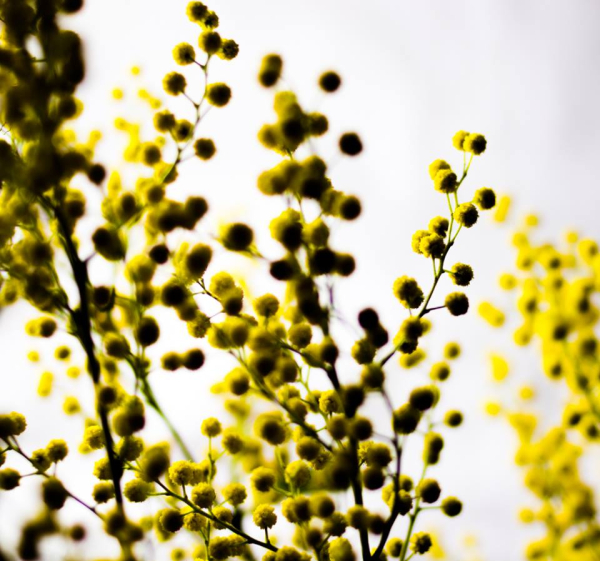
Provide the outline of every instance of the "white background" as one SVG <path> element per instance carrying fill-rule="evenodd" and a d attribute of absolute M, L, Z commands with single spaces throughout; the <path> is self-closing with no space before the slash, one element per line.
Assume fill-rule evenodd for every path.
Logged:
<path fill-rule="evenodd" d="M 256 227 L 259 242 L 267 243 L 268 233 L 264 223 L 278 212 L 279 203 L 265 200 L 255 188 L 255 176 L 278 160 L 255 141 L 257 128 L 273 119 L 270 95 L 255 82 L 256 70 L 264 53 L 279 52 L 285 60 L 285 85 L 294 89 L 307 108 L 323 110 L 330 118 L 331 133 L 318 143 L 321 155 L 333 163 L 331 176 L 337 188 L 360 195 L 364 211 L 360 221 L 336 230 L 333 247 L 352 252 L 360 264 L 354 277 L 342 285 L 339 294 L 346 317 L 352 319 L 363 305 L 375 305 L 392 332 L 404 316 L 389 287 L 399 274 L 415 275 L 426 287 L 431 266 L 410 252 L 409 235 L 445 208 L 445 199 L 433 190 L 426 168 L 433 159 L 445 158 L 459 168 L 463 157 L 451 147 L 451 136 L 460 129 L 485 133 L 489 150 L 474 162 L 465 191 L 485 185 L 514 197 L 516 215 L 533 210 L 542 215 L 542 235 L 555 240 L 573 226 L 589 237 L 598 237 L 597 211 L 600 200 L 597 166 L 600 129 L 598 72 L 600 4 L 592 0 L 562 1 L 472 0 L 400 2 L 339 0 L 267 1 L 220 0 L 210 5 L 221 17 L 221 34 L 240 43 L 240 55 L 233 63 L 215 62 L 210 79 L 227 81 L 234 91 L 230 106 L 210 113 L 205 130 L 217 143 L 218 156 L 208 164 L 191 163 L 182 174 L 181 193 L 201 193 L 211 204 L 211 218 L 202 225 L 209 234 L 221 220 L 242 219 Z M 438 474 L 444 488 L 464 499 L 466 507 L 462 517 L 444 523 L 444 540 L 457 549 L 465 532 L 478 535 L 483 558 L 493 561 L 519 558 L 528 533 L 516 520 L 517 508 L 526 501 L 512 457 L 516 443 L 509 428 L 482 415 L 482 401 L 494 391 L 487 369 L 487 352 L 506 345 L 474 315 L 452 320 L 443 313 L 438 319 L 429 346 L 435 359 L 443 342 L 453 337 L 465 345 L 465 356 L 458 364 L 444 400 L 445 406 L 464 409 L 468 423 L 449 437 Z M 129 111 L 138 117 L 136 87 L 145 87 L 158 95 L 163 74 L 175 68 L 170 52 L 178 41 L 196 42 L 198 28 L 185 17 L 185 1 L 106 0 L 92 3 L 70 22 L 85 38 L 89 72 L 80 94 L 86 105 L 83 128 L 98 127 L 108 133 L 99 153 L 102 160 L 117 168 L 122 142 L 111 131 L 112 118 Z M 59 401 L 42 404 L 31 396 L 39 371 L 23 360 L 31 342 L 25 341 L 21 325 L 29 312 L 22 307 L 0 313 L 1 345 L 4 365 L 0 409 L 23 409 L 39 439 L 24 440 L 31 448 L 69 428 L 58 412 Z M 512 261 L 508 230 L 486 218 L 471 231 L 462 233 L 452 259 L 472 263 L 477 277 L 469 291 L 473 302 L 498 294 L 496 278 Z M 201 375 L 157 378 L 160 396 L 187 437 L 198 442 L 198 426 L 205 413 L 219 408 L 203 390 L 227 371 L 217 363 Z M 28 491 L 20 488 L 12 500 L 0 493 L 0 541 L 12 542 L 13 517 L 31 515 Z M 337 134 L 355 129 L 364 140 L 365 154 L 353 161 L 336 157 Z M 336 68 L 345 80 L 339 93 L 328 97 L 319 93 L 315 81 L 321 70 Z M 111 100 L 110 89 L 133 82 L 128 69 L 138 63 L 143 71 L 122 109 Z M 523 382 L 541 377 L 535 361 L 525 355 L 515 364 L 514 376 Z M 388 372 L 399 392 L 423 380 L 424 374 L 402 372 L 396 365 Z M 551 415 L 557 399 L 556 387 L 543 390 L 540 407 Z M 235 260 L 232 265 L 255 274 L 251 284 L 259 294 L 266 275 Z M 513 387 L 505 396 L 509 404 L 515 393 Z M 77 382 L 83 392 L 87 380 Z M 172 347 L 191 344 L 174 341 Z"/>

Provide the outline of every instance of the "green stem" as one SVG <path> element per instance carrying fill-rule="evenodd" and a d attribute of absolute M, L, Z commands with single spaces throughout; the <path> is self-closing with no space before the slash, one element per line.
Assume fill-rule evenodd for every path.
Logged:
<path fill-rule="evenodd" d="M 190 500 L 174 492 L 161 482 L 157 480 L 155 481 L 160 487 L 164 489 L 165 493 L 172 497 L 177 499 L 193 509 L 194 512 L 199 514 L 210 520 L 223 526 L 230 530 L 232 532 L 246 539 L 248 543 L 260 546 L 276 553 L 279 549 L 270 543 L 260 541 L 250 536 L 238 528 L 227 522 L 216 518 L 215 516 L 199 508 Z"/>
<path fill-rule="evenodd" d="M 7 450 L 13 450 L 30 463 L 37 471 L 29 475 L 39 475 L 47 479 L 51 478 L 51 476 L 44 472 L 39 470 L 32 458 L 31 458 L 24 452 L 15 439 L 15 445 L 11 444 L 8 440 L 5 440 L 8 446 Z M 63 483 L 63 488 L 68 496 L 90 511 L 102 520 L 104 519 L 102 515 L 97 512 L 95 507 L 88 504 L 68 490 Z"/>

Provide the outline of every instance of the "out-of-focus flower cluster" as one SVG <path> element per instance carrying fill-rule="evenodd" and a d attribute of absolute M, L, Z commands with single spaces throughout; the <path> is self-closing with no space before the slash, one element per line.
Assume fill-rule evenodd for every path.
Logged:
<path fill-rule="evenodd" d="M 600 368 L 597 333 L 599 314 L 597 295 L 599 289 L 600 255 L 597 243 L 590 239 L 580 239 L 576 233 L 568 232 L 561 244 L 536 243 L 537 216 L 529 215 L 513 236 L 512 241 L 517 253 L 515 271 L 502 274 L 499 280 L 501 288 L 510 294 L 516 313 L 506 314 L 499 307 L 487 302 L 480 305 L 479 313 L 493 327 L 516 324 L 513 320 L 518 314 L 519 322 L 512 332 L 513 343 L 520 347 L 528 346 L 537 356 L 540 370 L 550 381 L 537 380 L 533 374 L 518 388 L 519 404 L 495 402 L 487 403 L 488 414 L 505 416 L 517 433 L 520 440 L 515 462 L 524 471 L 524 484 L 536 499 L 519 513 L 522 523 L 534 524 L 540 528 L 540 537 L 526 546 L 527 559 L 593 560 L 597 558 L 600 545 L 600 528 L 597 521 L 597 501 L 593 488 L 581 473 L 586 460 L 592 462 L 592 454 L 600 436 Z M 492 373 L 495 381 L 509 380 L 509 360 L 501 355 L 492 355 Z M 535 407 L 536 392 L 540 389 L 549 395 L 557 394 L 563 396 L 561 409 Z"/>

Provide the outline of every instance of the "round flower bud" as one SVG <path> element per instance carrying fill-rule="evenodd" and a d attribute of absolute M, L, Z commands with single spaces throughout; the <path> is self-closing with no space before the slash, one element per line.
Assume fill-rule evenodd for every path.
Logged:
<path fill-rule="evenodd" d="M 194 478 L 194 466 L 191 461 L 181 460 L 173 463 L 169 468 L 168 475 L 172 482 L 178 486 L 191 484 Z"/>
<path fill-rule="evenodd" d="M 328 420 L 327 425 L 327 429 L 333 438 L 337 440 L 341 440 L 346 437 L 348 428 L 346 418 L 342 415 L 335 415 Z"/>
<path fill-rule="evenodd" d="M 461 130 L 460 130 L 453 136 L 452 143 L 455 148 L 461 151 L 464 151 L 464 142 L 466 138 L 469 134 L 467 131 Z"/>
<path fill-rule="evenodd" d="M 258 436 L 272 445 L 276 446 L 283 443 L 288 437 L 288 433 L 283 421 L 282 416 L 278 413 L 265 413 L 258 416 L 254 424 L 254 430 L 257 435 Z"/>
<path fill-rule="evenodd" d="M 361 476 L 364 487 L 369 490 L 374 490 L 379 489 L 383 486 L 385 479 L 385 475 L 381 469 L 381 468 L 374 466 L 370 466 L 365 468 L 361 472 Z"/>
<path fill-rule="evenodd" d="M 154 144 L 150 143 L 146 143 L 142 148 L 142 152 L 141 157 L 143 163 L 151 167 L 161 161 L 161 152 L 159 147 Z"/>
<path fill-rule="evenodd" d="M 403 541 L 398 538 L 391 538 L 387 542 L 385 550 L 387 554 L 391 557 L 395 558 L 399 558 L 402 550 L 403 545 Z"/>
<path fill-rule="evenodd" d="M 253 230 L 245 224 L 241 223 L 234 223 L 225 227 L 222 237 L 222 242 L 225 247 L 226 248 L 232 251 L 242 251 L 247 250 L 252 243 L 254 238 Z"/>
<path fill-rule="evenodd" d="M 450 166 L 445 160 L 437 159 L 430 164 L 428 170 L 429 170 L 429 174 L 432 180 L 434 180 L 438 172 L 442 170 L 451 170 Z"/>
<path fill-rule="evenodd" d="M 266 317 L 264 318 L 274 316 L 277 312 L 279 308 L 279 301 L 274 295 L 270 294 L 266 294 L 254 300 L 254 308 L 256 312 L 259 316 Z"/>
<path fill-rule="evenodd" d="M 115 495 L 113 483 L 108 481 L 104 481 L 95 485 L 92 492 L 92 496 L 95 502 L 99 504 L 105 503 L 112 499 Z"/>
<path fill-rule="evenodd" d="M 442 501 L 441 505 L 441 509 L 443 513 L 450 517 L 454 517 L 460 514 L 462 510 L 462 502 L 455 497 L 447 497 Z"/>
<path fill-rule="evenodd" d="M 69 530 L 69 536 L 72 540 L 76 542 L 80 542 L 84 540 L 87 534 L 85 527 L 79 524 L 74 524 Z"/>
<path fill-rule="evenodd" d="M 350 433 L 356 440 L 361 441 L 366 440 L 372 436 L 373 432 L 373 428 L 372 424 L 370 420 L 364 417 L 356 417 L 351 420 L 350 426 Z"/>
<path fill-rule="evenodd" d="M 173 53 L 173 57 L 176 63 L 180 65 L 189 65 L 195 61 L 195 53 L 194 49 L 191 44 L 185 43 L 180 43 L 174 48 Z"/>
<path fill-rule="evenodd" d="M 322 90 L 328 93 L 332 93 L 338 90 L 341 84 L 341 78 L 336 72 L 332 71 L 327 71 L 322 74 L 319 78 L 319 85 Z"/>
<path fill-rule="evenodd" d="M 195 244 L 185 256 L 185 266 L 188 273 L 192 278 L 197 279 L 201 278 L 204 274 L 212 258 L 212 250 L 209 245 L 201 244 Z"/>
<path fill-rule="evenodd" d="M 421 319 L 417 317 L 412 317 L 403 321 L 403 322 L 398 333 L 398 339 L 405 341 L 417 341 L 423 334 L 423 323 Z"/>
<path fill-rule="evenodd" d="M 358 318 L 359 324 L 365 331 L 373 331 L 379 327 L 379 318 L 377 312 L 371 308 L 367 308 L 360 311 Z"/>
<path fill-rule="evenodd" d="M 273 262 L 270 265 L 270 272 L 271 276 L 277 280 L 284 281 L 289 280 L 294 277 L 297 272 L 297 267 L 294 263 L 289 260 L 285 259 L 281 259 Z"/>
<path fill-rule="evenodd" d="M 250 479 L 251 480 L 251 484 L 257 491 L 265 493 L 271 490 L 275 484 L 276 480 L 276 474 L 272 469 L 264 467 L 257 467 L 252 471 Z"/>
<path fill-rule="evenodd" d="M 461 286 L 468 286 L 473 278 L 473 271 L 471 266 L 461 263 L 456 263 L 452 268 L 449 273 L 452 280 L 456 285 Z"/>
<path fill-rule="evenodd" d="M 101 185 L 104 180 L 106 176 L 106 171 L 104 167 L 100 164 L 96 163 L 91 165 L 87 171 L 87 177 L 93 184 L 97 185 Z"/>
<path fill-rule="evenodd" d="M 275 85 L 279 79 L 281 75 L 283 64 L 282 58 L 276 54 L 269 54 L 263 58 L 259 72 L 258 79 L 261 85 L 265 87 L 271 87 Z"/>
<path fill-rule="evenodd" d="M 192 349 L 183 354 L 182 363 L 185 368 L 193 371 L 197 370 L 203 366 L 205 359 L 205 355 L 201 349 Z"/>
<path fill-rule="evenodd" d="M 351 350 L 351 354 L 355 361 L 359 364 L 367 364 L 372 362 L 375 355 L 376 350 L 373 344 L 367 339 L 363 338 L 355 342 Z"/>
<path fill-rule="evenodd" d="M 329 542 L 328 552 L 330 561 L 356 561 L 356 555 L 350 543 L 346 538 L 339 537 Z"/>
<path fill-rule="evenodd" d="M 111 310 L 114 304 L 115 296 L 115 292 L 113 288 L 105 286 L 96 286 L 93 290 L 92 296 L 93 302 L 100 310 L 105 311 Z"/>
<path fill-rule="evenodd" d="M 15 470 L 11 468 L 6 468 L 0 471 L 0 490 L 11 490 L 19 486 L 21 475 Z"/>
<path fill-rule="evenodd" d="M 428 237 L 431 233 L 427 230 L 418 230 L 412 235 L 411 242 L 411 247 L 414 252 L 418 254 L 422 254 L 421 246 L 421 242 L 424 238 Z"/>
<path fill-rule="evenodd" d="M 414 553 L 418 554 L 422 554 L 426 553 L 431 549 L 432 545 L 432 541 L 430 535 L 424 532 L 420 532 L 413 535 L 410 541 L 411 545 L 411 549 Z"/>
<path fill-rule="evenodd" d="M 369 364 L 364 367 L 361 373 L 361 383 L 368 389 L 375 390 L 381 388 L 384 382 L 385 378 L 384 372 L 381 367 L 377 364 Z"/>
<path fill-rule="evenodd" d="M 354 258 L 351 254 L 343 253 L 335 253 L 335 259 L 334 272 L 344 277 L 348 277 L 355 271 L 356 267 L 356 262 Z"/>
<path fill-rule="evenodd" d="M 432 218 L 429 223 L 428 228 L 430 232 L 442 237 L 445 238 L 449 226 L 449 222 L 446 218 L 439 216 Z"/>
<path fill-rule="evenodd" d="M 67 444 L 64 440 L 60 439 L 54 439 L 49 442 L 45 448 L 48 459 L 53 463 L 56 463 L 65 459 L 68 454 L 68 449 Z"/>
<path fill-rule="evenodd" d="M 461 349 L 458 343 L 452 342 L 446 344 L 444 348 L 444 357 L 448 359 L 454 359 L 459 357 L 461 353 Z"/>
<path fill-rule="evenodd" d="M 175 371 L 181 367 L 181 358 L 179 354 L 174 352 L 168 352 L 161 357 L 161 365 L 164 370 L 171 371 Z"/>
<path fill-rule="evenodd" d="M 232 60 L 238 56 L 239 50 L 239 46 L 234 40 L 230 39 L 222 40 L 221 47 L 217 54 L 221 59 L 226 60 Z"/>
<path fill-rule="evenodd" d="M 161 289 L 161 301 L 163 305 L 170 307 L 176 307 L 182 305 L 188 297 L 188 293 L 186 287 L 177 280 L 169 280 Z"/>
<path fill-rule="evenodd" d="M 477 221 L 479 215 L 476 207 L 471 203 L 463 203 L 456 208 L 454 212 L 454 217 L 457 222 L 467 228 L 472 227 Z"/>
<path fill-rule="evenodd" d="M 451 315 L 458 316 L 466 314 L 469 308 L 469 302 L 467 296 L 463 293 L 455 292 L 447 295 L 445 299 L 445 305 Z"/>
<path fill-rule="evenodd" d="M 443 449 L 444 443 L 443 438 L 437 433 L 430 432 L 425 437 L 424 444 L 423 459 L 426 464 L 433 465 L 437 464 L 439 461 L 441 450 Z"/>
<path fill-rule="evenodd" d="M 197 157 L 203 160 L 208 160 L 213 157 L 216 152 L 216 148 L 214 143 L 212 139 L 200 138 L 195 141 L 194 146 L 194 150 Z"/>
<path fill-rule="evenodd" d="M 303 460 L 298 460 L 292 462 L 285 467 L 285 479 L 293 488 L 298 489 L 306 487 L 310 481 L 311 477 L 311 472 L 309 467 Z"/>
<path fill-rule="evenodd" d="M 483 187 L 477 190 L 475 193 L 473 201 L 481 210 L 487 210 L 491 209 L 495 206 L 496 202 L 496 197 L 495 193 L 492 189 Z"/>
<path fill-rule="evenodd" d="M 171 112 L 165 110 L 155 114 L 153 120 L 154 127 L 160 132 L 166 133 L 170 131 L 176 124 L 176 120 L 174 116 Z"/>
<path fill-rule="evenodd" d="M 322 492 L 311 496 L 310 499 L 310 508 L 313 515 L 323 519 L 330 517 L 335 511 L 335 504 L 332 498 L 328 495 Z"/>
<path fill-rule="evenodd" d="M 225 486 L 222 492 L 224 499 L 232 505 L 237 506 L 241 504 L 245 501 L 247 497 L 247 493 L 246 489 L 243 484 L 237 483 L 232 483 Z"/>
<path fill-rule="evenodd" d="M 47 507 L 51 510 L 59 510 L 63 507 L 68 496 L 67 491 L 59 480 L 54 477 L 50 477 L 42 482 L 42 498 Z"/>
<path fill-rule="evenodd" d="M 364 506 L 360 505 L 356 505 L 349 508 L 347 512 L 347 520 L 350 527 L 357 529 L 366 529 L 368 524 L 369 512 Z"/>
<path fill-rule="evenodd" d="M 324 134 L 328 131 L 329 127 L 329 123 L 327 117 L 320 113 L 313 112 L 313 113 L 308 114 L 308 130 L 310 135 L 316 136 L 320 136 Z"/>
<path fill-rule="evenodd" d="M 254 509 L 253 514 L 253 521 L 256 526 L 262 529 L 268 529 L 273 527 L 277 521 L 277 516 L 272 506 L 267 504 L 261 504 Z"/>
<path fill-rule="evenodd" d="M 225 379 L 225 383 L 226 383 L 229 391 L 235 395 L 244 395 L 248 391 L 250 384 L 250 380 L 248 374 L 244 370 L 240 368 L 236 368 L 227 375 Z"/>
<path fill-rule="evenodd" d="M 343 387 L 342 399 L 343 403 L 343 408 L 347 416 L 349 417 L 353 416 L 364 401 L 365 397 L 365 389 L 359 384 L 353 384 Z"/>
<path fill-rule="evenodd" d="M 228 429 L 223 433 L 221 442 L 223 447 L 228 453 L 233 455 L 241 452 L 244 448 L 244 442 L 241 436 L 232 429 Z"/>
<path fill-rule="evenodd" d="M 476 133 L 471 133 L 464 139 L 463 146 L 464 151 L 470 152 L 475 155 L 481 155 L 485 150 L 487 145 L 487 141 L 483 135 Z"/>
<path fill-rule="evenodd" d="M 437 395 L 433 387 L 429 386 L 416 388 L 410 393 L 409 402 L 410 404 L 420 411 L 425 411 L 432 407 L 436 402 Z"/>
<path fill-rule="evenodd" d="M 368 528 L 370 532 L 376 535 L 381 535 L 384 530 L 386 521 L 382 515 L 376 514 L 371 514 L 369 517 Z"/>
<path fill-rule="evenodd" d="M 221 432 L 222 428 L 220 422 L 215 417 L 211 417 L 206 419 L 202 422 L 201 431 L 204 436 L 210 437 L 214 437 L 218 436 Z"/>
<path fill-rule="evenodd" d="M 125 254 L 125 246 L 120 236 L 118 231 L 111 226 L 104 226 L 96 229 L 92 236 L 92 240 L 95 250 L 107 260 L 110 261 L 118 261 L 124 258 Z"/>
<path fill-rule="evenodd" d="M 289 340 L 291 344 L 300 349 L 305 348 L 311 342 L 312 336 L 312 329 L 310 324 L 303 322 L 292 325 L 289 329 L 288 334 Z"/>
<path fill-rule="evenodd" d="M 212 105 L 218 107 L 222 107 L 226 105 L 231 98 L 231 90 L 229 86 L 223 83 L 212 83 L 207 88 L 207 101 Z"/>
<path fill-rule="evenodd" d="M 188 3 L 186 10 L 187 15 L 191 22 L 202 23 L 208 14 L 209 12 L 207 6 L 201 2 L 197 1 L 193 1 Z"/>
<path fill-rule="evenodd" d="M 51 462 L 48 457 L 47 453 L 45 449 L 39 449 L 32 452 L 31 457 L 32 464 L 41 472 L 47 471 L 51 466 Z M 2 454 L 0 457 L 0 466 L 3 464 L 6 458 L 6 454 Z"/>
<path fill-rule="evenodd" d="M 437 481 L 431 478 L 427 478 L 422 480 L 418 486 L 416 490 L 422 501 L 426 503 L 433 503 L 437 501 L 441 493 L 441 489 Z"/>
<path fill-rule="evenodd" d="M 180 512 L 174 509 L 164 509 L 159 518 L 159 523 L 163 530 L 170 533 L 174 533 L 180 530 L 183 526 L 183 517 Z"/>
<path fill-rule="evenodd" d="M 183 142 L 189 139 L 193 131 L 193 127 L 192 123 L 185 119 L 181 119 L 176 121 L 175 125 L 172 131 L 172 135 L 177 142 Z M 176 175 L 169 181 L 165 178 L 165 182 L 170 182 L 176 177 Z"/>
<path fill-rule="evenodd" d="M 146 347 L 155 343 L 159 339 L 160 331 L 157 321 L 153 317 L 147 316 L 141 317 L 141 319 L 135 331 L 137 341 L 143 346 Z"/>
<path fill-rule="evenodd" d="M 463 414 L 459 411 L 455 410 L 451 410 L 446 413 L 444 417 L 444 423 L 448 426 L 453 428 L 457 427 L 461 425 L 463 421 Z"/>
<path fill-rule="evenodd" d="M 139 437 L 133 436 L 127 436 L 129 437 L 122 438 L 117 445 L 117 454 L 123 459 L 127 461 L 132 462 L 138 459 L 142 453 L 143 449 L 143 441 Z"/>
<path fill-rule="evenodd" d="M 170 72 L 164 77 L 163 82 L 163 87 L 166 93 L 170 95 L 176 96 L 184 92 L 187 84 L 184 76 L 177 72 Z"/>
<path fill-rule="evenodd" d="M 149 481 L 153 481 L 157 479 L 165 473 L 169 466 L 169 456 L 167 451 L 161 446 L 154 446 L 148 449 L 141 458 L 141 468 L 144 478 Z"/>
<path fill-rule="evenodd" d="M 406 308 L 413 309 L 418 308 L 422 303 L 424 299 L 423 291 L 421 289 L 418 285 L 415 279 L 404 276 L 399 278 L 394 282 L 393 289 L 394 294 Z"/>
<path fill-rule="evenodd" d="M 356 133 L 351 132 L 342 134 L 339 140 L 339 145 L 340 151 L 344 154 L 351 156 L 355 156 L 362 152 L 363 146 L 361 141 L 359 137 Z"/>
<path fill-rule="evenodd" d="M 200 483 L 193 487 L 191 494 L 191 499 L 194 504 L 201 508 L 210 508 L 216 499 L 216 494 L 212 486 L 208 483 Z"/>
<path fill-rule="evenodd" d="M 431 234 L 422 237 L 420 241 L 419 246 L 420 253 L 426 257 L 431 257 L 437 259 L 441 258 L 444 252 L 445 248 L 444 238 L 436 234 Z"/>
<path fill-rule="evenodd" d="M 199 47 L 206 53 L 209 55 L 215 54 L 221 47 L 222 41 L 219 32 L 207 30 L 202 33 L 199 38 L 198 43 Z"/>
<path fill-rule="evenodd" d="M 361 212 L 361 205 L 360 201 L 357 197 L 353 196 L 345 196 L 342 200 L 339 206 L 339 213 L 341 218 L 345 220 L 353 220 L 357 218 Z"/>
<path fill-rule="evenodd" d="M 315 460 L 319 455 L 321 451 L 321 446 L 319 442 L 315 439 L 309 436 L 304 436 L 297 441 L 296 446 L 296 451 L 299 457 L 304 460 L 309 461 Z"/>
<path fill-rule="evenodd" d="M 393 420 L 393 427 L 394 431 L 400 434 L 409 434 L 415 431 L 421 418 L 421 412 L 411 404 L 408 403 L 403 405 L 394 411 Z"/>
<path fill-rule="evenodd" d="M 203 217 L 208 209 L 208 204 L 204 197 L 188 197 L 185 201 L 184 208 L 185 214 L 194 224 Z"/>
<path fill-rule="evenodd" d="M 434 188 L 438 191 L 445 194 L 453 193 L 456 189 L 457 185 L 457 177 L 455 173 L 450 169 L 442 169 L 435 174 L 434 183 Z"/>
<path fill-rule="evenodd" d="M 125 484 L 123 491 L 124 496 L 131 502 L 139 503 L 145 501 L 153 490 L 152 485 L 140 479 L 133 479 Z"/>
<path fill-rule="evenodd" d="M 17 436 L 23 433 L 27 425 L 25 417 L 21 414 L 13 411 L 12 413 L 0 415 L 0 438 L 5 439 L 11 436 Z"/>
<path fill-rule="evenodd" d="M 341 408 L 341 402 L 337 393 L 335 390 L 329 390 L 322 393 L 319 399 L 319 409 L 326 414 L 330 414 L 339 412 Z"/>

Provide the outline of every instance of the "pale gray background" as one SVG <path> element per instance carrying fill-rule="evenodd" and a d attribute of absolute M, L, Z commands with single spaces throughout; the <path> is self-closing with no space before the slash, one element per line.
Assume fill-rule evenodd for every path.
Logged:
<path fill-rule="evenodd" d="M 242 50 L 235 62 L 215 64 L 212 78 L 227 81 L 235 92 L 230 107 L 210 114 L 204 130 L 216 140 L 219 157 L 207 164 L 191 164 L 183 174 L 181 192 L 199 192 L 209 199 L 213 212 L 203 231 L 212 233 L 223 219 L 243 219 L 256 226 L 260 241 L 267 243 L 268 231 L 260 224 L 276 213 L 279 205 L 261 197 L 254 187 L 257 174 L 277 160 L 254 140 L 260 124 L 272 120 L 270 94 L 259 88 L 254 77 L 262 55 L 275 50 L 285 58 L 285 80 L 307 106 L 327 112 L 333 133 L 318 143 L 322 156 L 335 161 L 331 176 L 338 188 L 359 194 L 365 211 L 359 223 L 335 231 L 335 247 L 352 251 L 360 261 L 357 274 L 340 289 L 349 319 L 365 304 L 377 305 L 390 329 L 404 317 L 389 288 L 399 274 L 416 274 L 425 286 L 429 281 L 430 265 L 409 251 L 409 235 L 446 208 L 443 197 L 433 191 L 427 172 L 428 163 L 440 156 L 459 166 L 463 158 L 451 147 L 451 137 L 459 128 L 485 133 L 489 151 L 475 162 L 466 191 L 485 185 L 514 196 L 517 214 L 533 210 L 543 215 L 543 234 L 556 239 L 571 225 L 587 235 L 597 237 L 598 180 L 597 163 L 600 130 L 598 73 L 600 4 L 596 1 L 453 0 L 407 2 L 336 0 L 271 1 L 223 0 L 211 3 L 221 18 L 221 33 L 238 41 Z M 468 421 L 463 429 L 449 437 L 442 465 L 437 471 L 445 489 L 465 499 L 466 509 L 461 518 L 443 524 L 445 540 L 457 551 L 464 533 L 474 533 L 480 540 L 483 559 L 494 561 L 519 558 L 529 532 L 517 524 L 516 512 L 527 498 L 520 489 L 520 475 L 511 462 L 516 443 L 510 429 L 481 415 L 481 403 L 492 391 L 485 357 L 491 348 L 507 348 L 507 337 L 497 338 L 474 315 L 454 321 L 441 314 L 427 348 L 438 354 L 446 331 L 465 344 L 466 352 L 445 395 L 444 406 L 464 408 Z M 80 92 L 87 106 L 83 125 L 110 131 L 110 120 L 128 110 L 141 117 L 132 87 L 127 104 L 117 107 L 110 97 L 110 89 L 130 83 L 129 66 L 139 63 L 144 70 L 137 83 L 159 94 L 162 75 L 174 67 L 169 53 L 178 41 L 196 42 L 196 27 L 185 19 L 185 1 L 106 0 L 92 3 L 72 23 L 87 38 L 88 78 Z M 32 449 L 58 433 L 51 425 L 68 431 L 68 421 L 57 415 L 58 401 L 42 404 L 30 395 L 39 373 L 22 358 L 30 344 L 22 335 L 21 323 L 31 314 L 23 306 L 0 314 L 5 380 L 0 397 L 0 409 L 24 409 L 37 436 L 24 441 Z M 452 259 L 472 263 L 477 275 L 470 292 L 474 303 L 497 291 L 495 278 L 514 259 L 508 247 L 509 231 L 487 220 L 462 236 Z M 229 367 L 218 365 L 200 375 L 156 375 L 161 397 L 189 439 L 198 443 L 198 425 L 204 415 L 220 406 L 201 393 Z M 0 541 L 12 542 L 13 519 L 31 514 L 27 484 L 10 498 L 0 493 Z M 335 157 L 335 135 L 346 130 L 358 130 L 366 146 L 363 157 L 352 162 Z M 345 79 L 341 92 L 328 98 L 318 93 L 314 82 L 320 71 L 335 67 Z M 539 376 L 535 360 L 524 354 L 513 371 L 517 380 L 528 381 Z M 103 161 L 117 165 L 122 142 L 111 140 L 101 146 Z M 396 367 L 390 370 L 402 392 L 424 374 L 404 373 Z M 556 387 L 544 389 L 540 406 L 550 415 L 559 402 Z M 257 292 L 269 285 L 262 273 L 252 281 Z M 503 391 L 508 404 L 514 398 L 515 387 Z M 87 479 L 73 484 L 89 493 Z M 247 272 L 248 267 L 234 258 L 232 265 Z M 77 382 L 84 392 L 88 380 Z"/>

